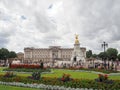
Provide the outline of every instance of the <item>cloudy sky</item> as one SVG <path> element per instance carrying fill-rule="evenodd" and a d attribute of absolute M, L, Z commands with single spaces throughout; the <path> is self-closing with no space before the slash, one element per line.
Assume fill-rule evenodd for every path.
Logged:
<path fill-rule="evenodd" d="M 54 45 L 58 45 L 64 47 L 73 47 L 75 34 L 79 34 L 79 38 L 81 45 L 81 47 L 86 47 L 88 51 L 89 49 L 93 50 L 94 53 L 98 53 L 103 50 L 101 47 L 102 42 L 105 41 L 109 44 L 109 47 L 120 49 L 120 0 L 0 0 L 0 48 L 3 47 L 10 49 L 8 50 L 13 50 L 17 52 L 23 52 L 25 46 L 26 47 L 43 47 L 47 48 L 49 46 Z"/>

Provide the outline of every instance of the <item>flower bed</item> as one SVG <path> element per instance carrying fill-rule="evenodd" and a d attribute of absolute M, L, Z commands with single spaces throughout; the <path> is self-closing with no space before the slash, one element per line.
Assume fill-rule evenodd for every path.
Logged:
<path fill-rule="evenodd" d="M 36 64 L 11 64 L 9 68 L 21 68 L 34 69 L 39 69 L 40 67 L 40 65 Z"/>
<path fill-rule="evenodd" d="M 101 82 L 97 82 L 93 80 L 85 79 L 75 79 L 65 82 L 58 80 L 58 78 L 45 77 L 41 77 L 40 80 L 38 80 L 30 79 L 24 76 L 17 76 L 10 78 L 6 78 L 2 75 L 0 75 L 0 81 L 7 82 L 20 82 L 26 84 L 42 84 L 56 86 L 62 86 L 68 88 L 68 87 L 73 88 L 86 88 L 90 89 L 90 88 L 94 89 L 98 89 L 111 90 L 118 90 L 120 87 L 120 80 L 118 80 L 114 81 L 114 82 L 113 84 L 109 84 Z"/>
<path fill-rule="evenodd" d="M 16 76 L 13 72 L 6 72 L 4 76 L 4 77 L 9 78 Z"/>
<path fill-rule="evenodd" d="M 0 84 L 5 85 L 9 85 L 13 86 L 24 87 L 35 88 L 49 90 L 95 90 L 91 88 L 90 89 L 84 88 L 73 88 L 69 87 L 67 88 L 63 86 L 55 86 L 51 85 L 39 84 L 30 84 L 28 83 L 26 84 L 18 82 L 1 82 L 0 80 Z"/>
<path fill-rule="evenodd" d="M 32 69 L 20 68 L 5 68 L 7 69 L 3 69 L 3 71 L 10 71 L 23 72 L 50 72 L 52 70 L 48 69 L 44 68 L 45 69 Z"/>
<path fill-rule="evenodd" d="M 62 77 L 63 78 L 59 78 L 60 81 L 67 82 L 72 80 L 74 79 L 70 78 L 70 74 L 66 74 L 64 73 Z"/>
<path fill-rule="evenodd" d="M 98 78 L 94 80 L 97 82 L 100 82 L 108 84 L 113 84 L 115 82 L 113 80 L 109 80 L 108 77 L 108 75 L 106 74 L 98 74 Z"/>

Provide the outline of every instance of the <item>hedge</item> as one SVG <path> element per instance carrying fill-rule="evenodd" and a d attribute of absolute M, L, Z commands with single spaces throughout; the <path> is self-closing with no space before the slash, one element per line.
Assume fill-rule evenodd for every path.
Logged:
<path fill-rule="evenodd" d="M 110 84 L 105 83 L 101 82 L 96 82 L 95 80 L 83 79 L 74 79 L 70 81 L 66 82 L 61 81 L 57 78 L 46 77 L 42 77 L 40 80 L 36 80 L 30 79 L 24 76 L 17 76 L 10 78 L 6 78 L 2 75 L 0 75 L 0 81 L 7 82 L 19 82 L 27 84 L 27 83 L 32 84 L 36 84 L 34 83 L 40 84 L 51 85 L 55 86 L 53 85 L 60 86 L 75 88 L 85 88 L 89 89 L 91 88 L 95 89 L 110 90 L 119 90 L 120 88 L 120 80 L 115 80 L 114 83 Z"/>

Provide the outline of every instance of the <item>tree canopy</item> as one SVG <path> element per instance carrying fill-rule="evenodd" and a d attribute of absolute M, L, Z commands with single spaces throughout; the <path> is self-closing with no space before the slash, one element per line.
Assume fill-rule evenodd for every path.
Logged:
<path fill-rule="evenodd" d="M 9 51 L 9 50 L 5 48 L 1 48 L 0 51 L 0 58 L 1 60 L 5 60 L 9 58 L 13 58 L 17 57 L 16 53 L 13 51 Z"/>
<path fill-rule="evenodd" d="M 92 54 L 93 59 L 94 58 L 97 58 L 98 55 L 96 54 Z"/>
<path fill-rule="evenodd" d="M 8 56 L 9 58 L 13 58 L 17 57 L 16 53 L 14 51 L 10 51 Z"/>
<path fill-rule="evenodd" d="M 108 56 L 109 61 L 110 59 L 115 60 L 116 60 L 118 54 L 118 50 L 114 48 L 108 48 L 106 52 Z"/>
<path fill-rule="evenodd" d="M 120 55 L 119 53 L 117 57 L 118 59 L 120 62 Z"/>
<path fill-rule="evenodd" d="M 107 57 L 107 53 L 105 52 L 100 52 L 98 55 L 98 57 L 102 59 L 106 59 Z"/>
<path fill-rule="evenodd" d="M 9 53 L 8 49 L 4 48 L 1 48 L 0 51 L 0 59 L 5 60 L 9 57 Z"/>
<path fill-rule="evenodd" d="M 92 50 L 88 50 L 86 53 L 86 57 L 88 58 L 92 57 Z"/>
<path fill-rule="evenodd" d="M 100 52 L 98 55 L 99 58 L 106 59 L 108 58 L 109 60 L 113 59 L 111 60 L 116 60 L 116 59 L 118 56 L 118 50 L 114 48 L 108 48 L 106 52 Z"/>

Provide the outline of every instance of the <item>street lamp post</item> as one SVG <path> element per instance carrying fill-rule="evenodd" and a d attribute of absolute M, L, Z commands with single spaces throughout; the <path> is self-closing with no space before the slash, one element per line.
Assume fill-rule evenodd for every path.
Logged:
<path fill-rule="evenodd" d="M 108 44 L 104 41 L 102 45 L 102 48 L 104 49 L 104 53 L 105 55 L 106 47 L 108 47 Z M 106 69 L 106 61 L 104 56 L 104 66 Z"/>
<path fill-rule="evenodd" d="M 102 47 L 103 49 L 104 47 L 104 53 L 106 49 L 107 46 L 108 48 L 108 44 L 105 42 L 103 42 Z"/>

